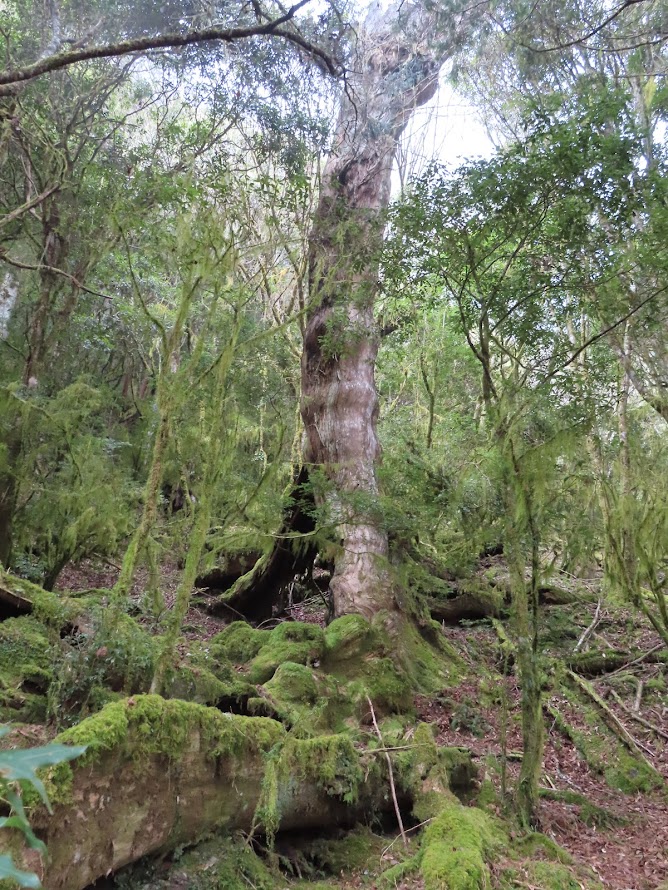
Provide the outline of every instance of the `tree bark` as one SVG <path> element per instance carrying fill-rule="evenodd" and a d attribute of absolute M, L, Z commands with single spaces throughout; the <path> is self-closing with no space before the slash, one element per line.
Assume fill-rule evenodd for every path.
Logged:
<path fill-rule="evenodd" d="M 310 303 L 302 354 L 302 416 L 305 428 L 305 461 L 324 470 L 324 486 L 317 497 L 334 529 L 337 547 L 331 588 L 335 616 L 356 612 L 368 618 L 380 610 L 395 608 L 392 581 L 387 567 L 388 539 L 374 503 L 378 494 L 376 471 L 381 451 L 376 431 L 379 401 L 373 372 L 379 343 L 374 311 L 386 208 L 389 202 L 394 149 L 414 110 L 435 94 L 439 71 L 448 51 L 433 39 L 438 32 L 434 14 L 399 2 L 382 14 L 376 6 L 361 29 L 336 129 L 333 149 L 324 169 L 320 196 L 309 240 L 309 287 Z"/>

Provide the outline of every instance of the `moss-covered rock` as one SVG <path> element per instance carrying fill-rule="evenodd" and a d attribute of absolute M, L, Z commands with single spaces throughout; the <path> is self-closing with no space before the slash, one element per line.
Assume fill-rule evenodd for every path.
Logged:
<path fill-rule="evenodd" d="M 248 665 L 248 678 L 252 683 L 261 684 L 271 679 L 279 665 L 288 662 L 305 665 L 318 660 L 322 654 L 323 644 L 323 631 L 319 626 L 300 622 L 284 622 L 271 630 L 255 629 L 243 621 L 233 623 L 211 639 L 208 648 L 212 659 L 222 664 Z"/>
<path fill-rule="evenodd" d="M 248 698 L 255 694 L 255 687 L 247 681 L 235 674 L 230 670 L 226 672 L 226 680 L 221 679 L 207 668 L 196 665 L 182 664 L 166 678 L 163 692 L 165 698 L 174 698 L 205 705 L 218 705 L 222 710 L 231 709 L 241 709 Z"/>
<path fill-rule="evenodd" d="M 245 664 L 256 656 L 269 637 L 270 631 L 257 629 L 243 621 L 235 621 L 209 640 L 209 648 L 212 658 L 226 663 Z"/>

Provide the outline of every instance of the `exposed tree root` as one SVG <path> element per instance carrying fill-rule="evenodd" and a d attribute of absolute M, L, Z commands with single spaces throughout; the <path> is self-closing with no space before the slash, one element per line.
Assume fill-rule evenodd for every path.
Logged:
<path fill-rule="evenodd" d="M 260 558 L 251 569 L 240 577 L 209 606 L 210 611 L 219 614 L 234 613 L 257 623 L 272 617 L 274 611 L 284 603 L 287 589 L 295 578 L 310 573 L 318 549 L 307 536 L 316 529 L 313 514 L 314 505 L 312 495 L 308 487 L 308 470 L 303 466 L 297 478 L 275 543 L 271 551 Z"/>

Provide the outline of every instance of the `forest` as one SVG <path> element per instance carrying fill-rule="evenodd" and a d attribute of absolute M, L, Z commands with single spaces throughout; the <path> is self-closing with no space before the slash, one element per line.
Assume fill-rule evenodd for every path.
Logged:
<path fill-rule="evenodd" d="M 87 890 L 668 890 L 668 2 L 660 0 L 296 0 L 0 0 L 0 704 L 0 887 Z M 463 102 L 489 136 L 489 151 L 452 162 L 426 148 L 447 102 Z"/>

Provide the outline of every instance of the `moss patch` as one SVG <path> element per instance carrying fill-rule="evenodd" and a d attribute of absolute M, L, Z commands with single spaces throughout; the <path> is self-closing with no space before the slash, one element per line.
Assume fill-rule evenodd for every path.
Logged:
<path fill-rule="evenodd" d="M 272 630 L 261 630 L 253 628 L 245 622 L 234 622 L 211 639 L 209 646 L 211 657 L 218 662 L 240 665 L 248 665 L 248 678 L 252 683 L 261 684 L 270 680 L 279 666 L 285 662 L 291 662 L 302 665 L 312 663 L 321 656 L 323 645 L 323 630 L 317 625 L 295 622 L 283 622 Z"/>
<path fill-rule="evenodd" d="M 264 683 L 271 679 L 279 666 L 287 661 L 303 665 L 310 664 L 319 659 L 322 653 L 324 633 L 318 625 L 304 624 L 296 622 L 284 622 L 270 632 L 267 639 L 249 665 L 249 679 L 254 683 Z"/>
<path fill-rule="evenodd" d="M 420 855 L 420 869 L 424 879 L 426 890 L 484 890 L 490 885 L 490 875 L 487 860 L 505 839 L 498 825 L 489 815 L 478 809 L 464 807 L 456 801 L 443 797 L 443 808 L 426 829 Z"/>
<path fill-rule="evenodd" d="M 53 633 L 33 615 L 4 620 L 0 625 L 0 721 L 42 722 L 45 718 L 47 705 L 46 693 L 53 677 L 53 663 L 57 652 Z"/>
<path fill-rule="evenodd" d="M 31 614 L 44 624 L 59 630 L 67 624 L 74 621 L 84 610 L 92 604 L 90 598 L 72 598 L 65 594 L 46 591 L 37 585 L 11 574 L 0 568 L 0 585 L 6 590 L 14 594 L 21 600 L 31 604 Z"/>
<path fill-rule="evenodd" d="M 74 770 L 96 763 L 108 752 L 113 751 L 116 756 L 140 762 L 149 756 L 161 755 L 175 761 L 188 748 L 193 733 L 197 732 L 213 758 L 222 755 L 240 756 L 245 752 L 267 752 L 284 737 L 285 731 L 279 723 L 265 718 L 251 718 L 222 713 L 216 709 L 177 700 L 167 700 L 155 695 L 145 695 L 109 704 L 96 714 L 58 736 L 55 741 L 59 743 L 88 746 L 85 754 L 73 764 L 61 764 L 48 771 L 46 783 L 52 802 L 63 802 L 68 799 Z"/>

